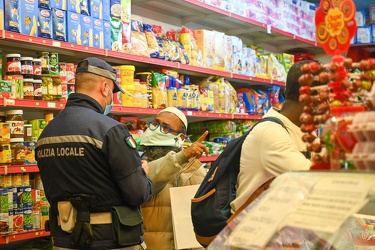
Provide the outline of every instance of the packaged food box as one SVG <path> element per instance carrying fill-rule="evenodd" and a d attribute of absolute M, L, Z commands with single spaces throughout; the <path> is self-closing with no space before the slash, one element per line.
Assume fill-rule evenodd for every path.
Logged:
<path fill-rule="evenodd" d="M 209 68 L 213 68 L 214 55 L 215 49 L 214 47 L 215 41 L 214 42 L 215 37 L 215 33 L 216 32 L 202 29 L 200 30 L 195 30 L 195 35 L 198 47 L 202 52 L 203 64 L 204 67 Z"/>
<path fill-rule="evenodd" d="M 20 1 L 20 33 L 31 36 L 37 36 L 37 31 L 38 25 L 37 21 L 38 17 L 38 5 L 37 1 L 22 0 L 18 0 Z"/>
<path fill-rule="evenodd" d="M 368 23 L 367 22 L 369 16 L 368 14 L 369 14 L 368 10 L 362 9 L 360 10 L 356 10 L 356 12 L 355 17 L 357 26 L 364 26 Z"/>
<path fill-rule="evenodd" d="M 104 42 L 103 25 L 103 20 L 101 20 L 97 18 L 93 18 L 93 47 L 100 48 L 104 49 Z"/>
<path fill-rule="evenodd" d="M 11 93 L 9 97 L 12 98 L 16 98 L 23 99 L 23 76 L 19 75 L 6 75 L 5 77 L 4 75 L 4 80 L 6 80 L 10 83 L 11 87 Z M 4 86 L 6 88 L 7 88 L 5 84 Z"/>
<path fill-rule="evenodd" d="M 103 0 L 101 1 L 102 7 L 102 16 L 100 16 L 100 20 L 101 19 L 108 21 L 110 20 L 110 0 Z"/>
<path fill-rule="evenodd" d="M 58 9 L 53 8 L 51 11 L 52 13 L 52 34 L 53 32 L 52 38 L 53 40 L 66 41 L 66 11 Z"/>
<path fill-rule="evenodd" d="M 50 1 L 54 1 L 52 0 L 37 0 L 38 6 L 38 8 L 50 9 Z"/>
<path fill-rule="evenodd" d="M 4 1 L 0 1 L 0 29 L 3 30 L 4 30 Z"/>
<path fill-rule="evenodd" d="M 357 35 L 356 33 L 357 39 L 357 44 L 362 44 L 371 43 L 371 26 L 363 26 L 359 27 L 358 25 L 357 30 Z"/>
<path fill-rule="evenodd" d="M 110 17 L 115 17 L 113 18 L 121 19 L 121 0 L 110 0 Z"/>
<path fill-rule="evenodd" d="M 34 137 L 38 138 L 45 127 L 47 123 L 46 123 L 45 119 L 33 119 L 35 120 L 30 120 L 30 122 L 32 125 L 32 137 Z"/>
<path fill-rule="evenodd" d="M 10 81 L 4 80 L 0 80 L 0 97 L 3 98 L 11 98 L 12 94 L 12 85 Z"/>
<path fill-rule="evenodd" d="M 106 20 L 102 20 L 103 22 L 103 38 L 104 42 L 103 47 L 105 49 L 111 50 L 111 25 L 110 21 Z"/>
<path fill-rule="evenodd" d="M 81 37 L 82 45 L 92 47 L 93 43 L 93 22 L 91 17 L 83 15 L 80 15 L 81 33 Z"/>
<path fill-rule="evenodd" d="M 67 24 L 66 28 L 67 38 L 67 42 L 80 45 L 82 44 L 81 37 L 81 22 L 80 24 L 81 15 L 74 12 L 68 11 L 66 16 L 67 16 L 66 24 Z"/>
<path fill-rule="evenodd" d="M 39 8 L 38 11 L 38 37 L 46 38 L 51 39 L 52 37 L 52 19 L 51 10 L 47 9 Z"/>
<path fill-rule="evenodd" d="M 100 0 L 90 0 L 90 16 L 93 18 L 102 18 L 102 14 L 103 8 L 102 1 Z"/>
<path fill-rule="evenodd" d="M 5 30 L 6 30 L 14 32 L 20 32 L 20 16 L 19 12 L 20 8 L 20 4 L 19 0 L 12 1 L 6 0 L 5 0 L 4 11 L 4 26 Z"/>
<path fill-rule="evenodd" d="M 214 52 L 213 67 L 215 70 L 219 70 L 224 71 L 225 69 L 225 59 L 226 57 L 225 42 L 224 38 L 225 34 L 221 32 L 214 31 Z"/>
<path fill-rule="evenodd" d="M 54 8 L 62 10 L 67 10 L 67 1 L 71 2 L 71 0 L 50 0 L 50 7 L 51 9 Z"/>
<path fill-rule="evenodd" d="M 79 14 L 81 13 L 80 4 L 80 0 L 69 0 L 69 4 L 67 6 L 67 11 L 73 12 Z"/>

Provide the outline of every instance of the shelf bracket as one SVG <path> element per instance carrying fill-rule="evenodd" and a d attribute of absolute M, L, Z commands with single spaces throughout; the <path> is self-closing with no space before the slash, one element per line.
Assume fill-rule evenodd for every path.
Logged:
<path fill-rule="evenodd" d="M 219 14 L 215 13 L 213 14 L 208 14 L 195 16 L 191 16 L 183 17 L 182 19 L 182 23 L 185 24 L 192 22 L 195 22 L 208 19 L 217 19 L 222 17 L 222 14 Z"/>

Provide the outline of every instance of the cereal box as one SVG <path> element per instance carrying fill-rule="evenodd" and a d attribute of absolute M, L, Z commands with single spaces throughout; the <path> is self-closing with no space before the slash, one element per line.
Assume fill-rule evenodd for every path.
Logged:
<path fill-rule="evenodd" d="M 4 26 L 5 30 L 16 32 L 20 33 L 20 19 L 19 14 L 20 4 L 19 0 L 12 1 L 6 0 L 5 0 L 4 13 Z"/>
<path fill-rule="evenodd" d="M 80 18 L 80 14 L 76 14 L 78 13 L 68 11 L 66 16 L 67 18 L 66 22 L 67 24 L 66 29 L 67 37 L 67 41 L 70 43 L 81 45 L 81 29 Z"/>
<path fill-rule="evenodd" d="M 51 10 L 40 8 L 38 10 L 38 37 L 47 38 L 52 38 L 52 19 Z"/>
<path fill-rule="evenodd" d="M 36 0 L 38 1 L 38 6 L 39 8 L 50 9 L 50 0 Z M 51 0 L 52 1 L 54 0 Z"/>
<path fill-rule="evenodd" d="M 98 18 L 93 18 L 93 47 L 100 48 L 104 49 L 104 45 L 103 28 L 103 20 L 97 19 Z"/>
<path fill-rule="evenodd" d="M 10 98 L 12 94 L 12 85 L 10 81 L 2 80 L 0 80 L 0 97 L 3 98 Z"/>
<path fill-rule="evenodd" d="M 74 12 L 78 14 L 82 13 L 81 12 L 80 4 L 80 0 L 69 0 L 69 4 L 67 6 L 67 11 Z"/>
<path fill-rule="evenodd" d="M 90 16 L 94 18 L 102 18 L 102 1 L 100 0 L 91 0 L 90 3 Z"/>
<path fill-rule="evenodd" d="M 37 25 L 38 9 L 38 5 L 36 0 L 19 0 L 20 2 L 20 33 L 27 35 L 33 36 L 37 36 Z"/>
<path fill-rule="evenodd" d="M 64 41 L 66 41 L 66 11 L 57 9 L 53 9 L 51 10 L 52 14 L 52 30 L 53 34 L 52 38 L 55 40 Z"/>
<path fill-rule="evenodd" d="M 80 18 L 81 29 L 82 29 L 81 35 L 82 45 L 92 47 L 93 45 L 93 22 L 91 17 L 83 15 L 81 15 Z"/>
<path fill-rule="evenodd" d="M 104 41 L 103 48 L 106 49 L 111 50 L 111 25 L 110 21 L 106 20 L 103 20 L 103 33 Z"/>
<path fill-rule="evenodd" d="M 369 26 L 360 26 L 362 27 L 357 27 L 357 43 L 360 44 L 371 43 L 371 27 Z"/>
<path fill-rule="evenodd" d="M 67 1 L 71 1 L 69 0 L 50 0 L 50 8 L 54 8 L 62 10 L 67 10 Z"/>
<path fill-rule="evenodd" d="M 228 71 L 232 71 L 233 59 L 233 46 L 231 36 L 224 35 L 224 41 L 225 55 L 224 60 L 225 70 Z"/>

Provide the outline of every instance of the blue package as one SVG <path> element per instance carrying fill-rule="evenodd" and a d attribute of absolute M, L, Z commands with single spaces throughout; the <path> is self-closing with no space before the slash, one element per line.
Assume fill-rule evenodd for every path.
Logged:
<path fill-rule="evenodd" d="M 38 6 L 39 8 L 50 9 L 50 0 L 38 0 Z"/>
<path fill-rule="evenodd" d="M 38 10 L 38 37 L 47 38 L 52 38 L 52 21 L 51 10 L 40 8 Z"/>
<path fill-rule="evenodd" d="M 371 27 L 371 43 L 375 43 L 375 24 L 372 24 Z"/>
<path fill-rule="evenodd" d="M 112 50 L 111 49 L 111 26 L 110 21 L 107 20 L 103 20 L 103 29 L 104 45 L 104 49 Z"/>
<path fill-rule="evenodd" d="M 80 0 L 69 0 L 69 3 L 67 7 L 67 11 L 74 12 L 78 14 L 80 14 L 81 13 Z"/>
<path fill-rule="evenodd" d="M 54 8 L 62 10 L 67 10 L 67 1 L 71 1 L 69 0 L 50 0 L 50 8 L 52 9 Z"/>
<path fill-rule="evenodd" d="M 81 14 L 80 18 L 81 30 L 81 37 L 82 45 L 92 47 L 92 41 L 93 43 L 92 36 L 92 27 L 93 29 L 92 18 L 88 16 L 86 16 Z"/>
<path fill-rule="evenodd" d="M 90 11 L 89 9 L 90 15 L 91 17 L 101 19 L 102 17 L 102 4 L 101 0 L 90 0 Z"/>
<path fill-rule="evenodd" d="M 102 16 L 100 18 L 104 20 L 109 21 L 110 19 L 110 0 L 103 0 L 101 1 L 102 5 Z"/>
<path fill-rule="evenodd" d="M 356 33 L 357 39 L 357 44 L 364 44 L 371 43 L 371 26 L 360 26 L 362 27 L 357 27 L 357 35 Z"/>
<path fill-rule="evenodd" d="M 31 36 L 37 36 L 37 28 L 38 22 L 37 24 L 38 14 L 38 5 L 37 1 L 24 0 L 20 0 L 20 33 Z"/>
<path fill-rule="evenodd" d="M 20 3 L 18 0 L 14 1 L 5 0 L 4 13 L 4 26 L 5 30 L 16 32 L 20 33 L 20 17 L 19 13 Z"/>
<path fill-rule="evenodd" d="M 367 10 L 361 9 L 363 10 L 356 10 L 356 12 L 355 17 L 357 26 L 365 26 L 367 22 L 369 15 L 368 17 L 369 13 L 368 10 Z"/>
<path fill-rule="evenodd" d="M 52 14 L 52 33 L 53 31 L 52 39 L 62 41 L 66 41 L 66 11 L 58 9 L 53 9 L 51 10 Z"/>
<path fill-rule="evenodd" d="M 80 30 L 81 30 L 80 17 L 81 15 L 75 12 L 73 12 L 67 11 L 66 14 L 67 18 L 66 19 L 67 26 L 66 29 L 67 36 L 67 40 L 69 43 L 81 45 Z"/>
<path fill-rule="evenodd" d="M 93 47 L 98 48 L 104 48 L 104 44 L 103 29 L 103 24 L 102 20 L 95 18 L 93 18 Z"/>
<path fill-rule="evenodd" d="M 89 7 L 90 9 L 89 2 L 88 0 L 87 0 L 80 0 L 80 13 L 87 16 L 90 16 Z"/>
<path fill-rule="evenodd" d="M 116 18 L 121 19 L 121 0 L 110 0 L 110 16 Z"/>

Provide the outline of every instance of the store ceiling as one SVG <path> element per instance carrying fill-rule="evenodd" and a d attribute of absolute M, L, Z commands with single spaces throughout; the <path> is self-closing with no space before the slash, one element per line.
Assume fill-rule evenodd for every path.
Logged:
<path fill-rule="evenodd" d="M 355 4 L 356 4 L 356 8 L 357 10 L 362 9 L 367 9 L 369 5 L 374 4 L 375 4 L 375 0 L 354 0 Z M 319 4 L 320 2 L 320 0 L 306 0 L 309 2 L 316 3 L 314 4 Z"/>

